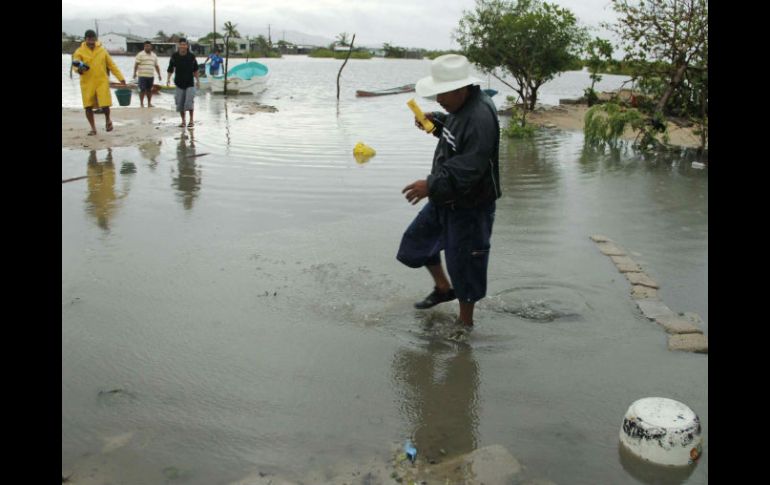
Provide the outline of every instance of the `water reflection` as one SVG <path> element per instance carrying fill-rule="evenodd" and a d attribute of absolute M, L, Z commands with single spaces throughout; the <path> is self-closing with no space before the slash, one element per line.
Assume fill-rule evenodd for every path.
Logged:
<path fill-rule="evenodd" d="M 149 166 L 153 171 L 157 167 L 158 161 L 158 156 L 160 155 L 160 151 L 161 141 L 151 141 L 139 145 L 139 151 L 141 155 L 145 158 L 150 161 Z"/>
<path fill-rule="evenodd" d="M 411 437 L 418 451 L 418 457 L 428 462 L 439 461 L 473 451 L 477 446 L 479 403 L 478 399 L 479 369 L 471 348 L 467 346 L 452 348 L 441 342 L 431 342 L 424 350 L 402 349 L 394 357 L 392 366 L 397 387 L 401 396 L 401 410 L 409 422 L 412 433 Z"/>
<path fill-rule="evenodd" d="M 193 203 L 199 192 L 201 183 L 201 171 L 196 165 L 196 152 L 194 138 L 192 131 L 190 131 L 190 135 L 182 134 L 177 149 L 177 160 L 178 160 L 176 177 L 172 178 L 172 186 L 177 190 L 182 202 L 184 208 L 188 210 L 192 209 Z"/>
<path fill-rule="evenodd" d="M 89 152 L 87 167 L 87 182 L 88 194 L 86 200 L 86 211 L 96 218 L 97 225 L 105 231 L 110 231 L 109 222 L 115 211 L 117 196 L 115 190 L 115 168 L 111 149 L 107 149 L 107 153 L 104 161 L 99 162 L 97 158 L 97 153 L 94 149 Z"/>

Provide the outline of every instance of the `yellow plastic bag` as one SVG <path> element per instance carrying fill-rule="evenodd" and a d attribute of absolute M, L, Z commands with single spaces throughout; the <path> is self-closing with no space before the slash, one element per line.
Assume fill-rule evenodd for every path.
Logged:
<path fill-rule="evenodd" d="M 353 153 L 354 157 L 359 164 L 363 164 L 367 162 L 376 155 L 376 151 L 372 148 L 362 142 L 358 142 L 353 149 Z"/>

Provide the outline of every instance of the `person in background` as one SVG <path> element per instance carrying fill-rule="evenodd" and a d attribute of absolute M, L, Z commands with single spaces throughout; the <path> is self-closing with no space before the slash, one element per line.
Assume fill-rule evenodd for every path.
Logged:
<path fill-rule="evenodd" d="M 138 73 L 138 82 L 140 101 L 140 106 L 144 108 L 144 97 L 147 96 L 147 106 L 151 108 L 152 91 L 154 83 L 154 75 L 153 68 L 158 75 L 159 81 L 162 82 L 162 77 L 159 66 L 157 56 L 153 51 L 153 47 L 151 41 L 144 41 L 144 50 L 137 54 L 135 60 L 133 77 L 136 78 Z"/>
<path fill-rule="evenodd" d="M 222 64 L 224 60 L 220 54 L 221 52 L 219 48 L 216 48 L 212 54 L 208 57 L 204 64 L 209 63 L 210 65 L 210 72 L 212 76 L 220 75 L 220 71 Z"/>
<path fill-rule="evenodd" d="M 94 108 L 101 108 L 105 116 L 105 128 L 108 132 L 113 130 L 113 125 L 110 116 L 110 107 L 112 103 L 109 81 L 109 72 L 113 73 L 118 79 L 122 85 L 126 85 L 125 78 L 106 50 L 98 40 L 95 31 L 88 29 L 84 35 L 85 40 L 73 55 L 73 67 L 80 76 L 80 81 L 82 100 L 86 116 L 91 128 L 89 135 L 96 135 L 96 130 L 94 118 Z"/>
<path fill-rule="evenodd" d="M 172 54 L 167 71 L 167 86 L 170 86 L 171 77 L 174 73 L 174 80 L 176 88 L 175 98 L 176 102 L 176 109 L 180 113 L 182 122 L 178 127 L 184 127 L 186 121 L 185 112 L 189 110 L 190 120 L 186 127 L 192 128 L 194 125 L 194 99 L 196 87 L 200 88 L 198 63 L 195 57 L 189 50 L 189 45 L 186 38 L 181 38 L 178 42 L 178 51 Z"/>

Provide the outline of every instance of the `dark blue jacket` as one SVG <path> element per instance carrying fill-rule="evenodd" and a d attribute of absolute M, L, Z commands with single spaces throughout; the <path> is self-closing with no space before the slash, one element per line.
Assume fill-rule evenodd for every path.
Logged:
<path fill-rule="evenodd" d="M 433 113 L 436 124 L 435 134 L 439 139 L 434 155 L 432 170 L 427 179 L 430 200 L 437 205 L 451 205 L 462 208 L 482 206 L 494 201 L 501 196 L 499 181 L 499 147 L 500 131 L 496 108 L 490 98 L 477 86 L 471 86 L 471 94 L 458 112 L 453 114 Z"/>

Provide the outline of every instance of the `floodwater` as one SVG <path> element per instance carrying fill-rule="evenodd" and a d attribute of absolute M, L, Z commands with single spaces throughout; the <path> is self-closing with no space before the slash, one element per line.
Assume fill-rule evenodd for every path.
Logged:
<path fill-rule="evenodd" d="M 401 234 L 420 208 L 407 204 L 400 189 L 429 172 L 435 140 L 414 128 L 407 95 L 355 99 L 354 90 L 398 86 L 428 75 L 429 61 L 386 60 L 350 61 L 343 72 L 341 100 L 336 102 L 336 74 L 342 61 L 288 57 L 264 61 L 273 73 L 267 91 L 250 99 L 277 107 L 278 113 L 237 114 L 232 107 L 242 100 L 201 94 L 196 99 L 196 129 L 141 146 L 92 152 L 62 149 L 62 178 L 90 176 L 62 185 L 62 468 L 116 483 L 228 483 L 260 471 L 296 480 L 316 469 L 332 475 L 339 464 L 389 458 L 392 448 L 412 437 L 421 457 L 455 456 L 490 444 L 503 444 L 526 468 L 526 475 L 565 484 L 628 483 L 707 483 L 708 471 L 708 355 L 667 351 L 665 330 L 641 316 L 629 295 L 630 285 L 588 237 L 603 233 L 625 249 L 661 287 L 660 296 L 673 311 L 701 314 L 708 335 L 708 171 L 693 169 L 686 158 L 646 159 L 630 150 L 603 154 L 584 148 L 581 133 L 543 129 L 532 141 L 503 141 L 501 151 L 502 198 L 498 201 L 490 261 L 488 297 L 477 305 L 477 327 L 467 345 L 444 341 L 437 330 L 457 314 L 456 302 L 419 313 L 411 305 L 432 289 L 428 272 L 406 268 L 394 259 Z M 682 473 L 643 469 L 619 452 L 618 435 L 624 412 L 634 400 L 650 396 L 670 397 L 688 404 L 702 419 L 705 452 L 697 466 Z M 587 73 L 567 73 L 542 88 L 545 103 L 578 96 L 589 81 Z M 80 106 L 77 79 L 70 80 L 62 55 L 62 106 Z M 355 162 L 351 151 L 358 140 L 374 147 L 378 154 L 365 165 Z M 492 81 L 498 107 L 511 91 Z M 172 107 L 172 95 L 162 94 L 152 99 L 157 106 Z M 601 89 L 616 87 L 626 78 L 606 76 Z M 115 58 L 124 73 L 131 74 L 131 58 Z M 424 110 L 439 109 L 437 104 L 417 99 Z"/>

